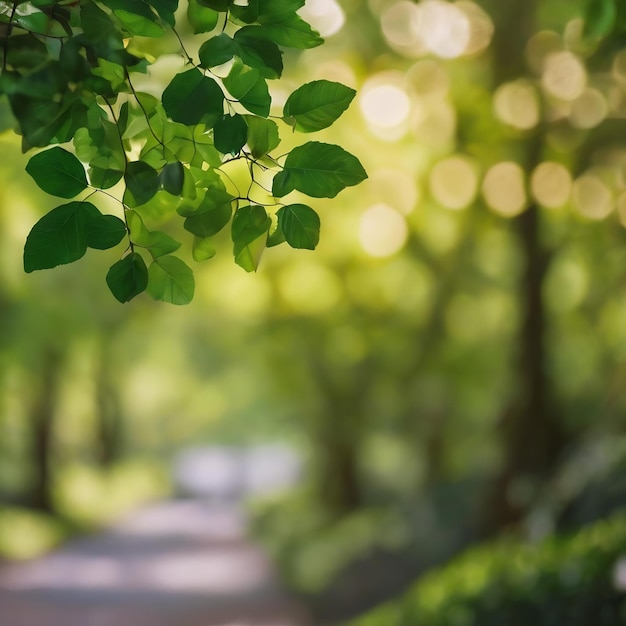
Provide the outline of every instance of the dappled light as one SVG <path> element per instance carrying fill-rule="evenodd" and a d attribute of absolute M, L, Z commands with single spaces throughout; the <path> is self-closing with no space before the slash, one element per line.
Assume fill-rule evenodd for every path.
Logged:
<path fill-rule="evenodd" d="M 626 11 L 621 0 L 268 0 L 78 0 L 13 3 L 0 1 L 0 467 L 0 625 L 7 626 L 622 626 L 626 613 L 626 393 Z"/>

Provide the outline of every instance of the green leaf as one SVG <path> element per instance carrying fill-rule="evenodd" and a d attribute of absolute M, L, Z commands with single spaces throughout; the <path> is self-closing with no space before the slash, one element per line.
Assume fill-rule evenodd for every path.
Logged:
<path fill-rule="evenodd" d="M 222 230 L 229 221 L 232 215 L 232 205 L 233 197 L 224 191 L 210 189 L 205 195 L 197 210 L 192 213 L 187 215 L 184 222 L 184 228 L 196 236 L 204 238 L 213 236 Z"/>
<path fill-rule="evenodd" d="M 323 80 L 318 80 L 305 84 L 296 90 L 288 97 L 283 109 L 283 115 L 288 123 L 293 119 L 297 130 L 304 132 L 313 132 L 329 127 L 348 107 L 355 96 L 356 91 L 340 83 Z"/>
<path fill-rule="evenodd" d="M 248 129 L 246 122 L 242 116 L 238 114 L 231 115 L 226 115 L 219 119 L 213 126 L 214 136 L 214 147 L 224 154 L 238 154 L 245 144 L 247 139 Z"/>
<path fill-rule="evenodd" d="M 278 46 L 274 42 L 253 36 L 250 36 L 250 29 L 240 29 L 234 35 L 234 39 L 237 44 L 239 49 L 238 54 L 244 64 L 250 67 L 257 69 L 263 77 L 272 79 L 279 78 L 282 74 L 283 69 L 282 52 Z"/>
<path fill-rule="evenodd" d="M 279 46 L 303 49 L 313 48 L 322 44 L 324 40 L 311 26 L 296 14 L 291 14 L 280 21 L 264 24 L 261 26 L 246 26 L 241 29 L 244 34 L 241 36 L 251 36 L 273 42 Z"/>
<path fill-rule="evenodd" d="M 272 2 L 259 2 L 259 10 L 258 21 L 263 24 L 276 22 L 292 16 L 297 11 L 305 5 L 305 0 L 272 0 Z"/>
<path fill-rule="evenodd" d="M 285 206 L 278 210 L 277 214 L 278 220 L 278 226 L 290 246 L 294 248 L 314 250 L 319 242 L 320 228 L 320 220 L 318 214 L 309 206 L 302 204 L 293 204 Z"/>
<path fill-rule="evenodd" d="M 275 197 L 281 197 L 295 189 L 312 197 L 322 197 L 333 198 L 346 187 L 358 184 L 367 178 L 367 174 L 357 158 L 337 145 L 318 142 L 309 142 L 293 149 L 286 159 L 283 171 L 279 172 L 274 178 L 272 191 Z"/>
<path fill-rule="evenodd" d="M 98 215 L 87 222 L 85 226 L 85 231 L 87 244 L 90 248 L 103 250 L 111 248 L 120 243 L 127 233 L 126 227 L 123 221 L 112 215 Z"/>
<path fill-rule="evenodd" d="M 223 12 L 228 11 L 232 3 L 232 0 L 198 0 L 199 4 L 205 7 L 211 8 L 216 11 Z"/>
<path fill-rule="evenodd" d="M 244 115 L 248 129 L 246 142 L 253 157 L 259 158 L 265 155 L 275 148 L 280 144 L 280 138 L 277 124 L 272 120 L 250 115 Z"/>
<path fill-rule="evenodd" d="M 168 164 L 163 168 L 159 175 L 160 184 L 165 191 L 175 196 L 180 196 L 183 190 L 184 176 L 184 169 L 183 164 L 177 161 Z"/>
<path fill-rule="evenodd" d="M 164 33 L 164 29 L 157 17 L 152 11 L 146 2 L 142 0 L 101 0 L 101 2 L 112 10 L 113 14 L 123 25 L 130 34 L 139 36 L 150 37 L 161 37 Z"/>
<path fill-rule="evenodd" d="M 118 170 L 108 169 L 103 169 L 95 167 L 91 167 L 89 170 L 89 177 L 91 185 L 100 189 L 109 189 L 119 182 L 123 176 L 123 172 Z"/>
<path fill-rule="evenodd" d="M 211 125 L 224 113 L 223 106 L 224 98 L 222 90 L 214 80 L 204 76 L 200 70 L 195 68 L 176 75 L 165 89 L 162 95 L 162 103 L 167 115 L 173 120 L 188 125 L 194 125 L 204 121 L 207 125 Z"/>
<path fill-rule="evenodd" d="M 124 177 L 127 188 L 124 197 L 124 203 L 131 207 L 139 206 L 150 200 L 157 192 L 159 188 L 159 176 L 156 170 L 146 163 L 142 161 L 135 161 L 127 164 Z"/>
<path fill-rule="evenodd" d="M 33 227 L 26 241 L 24 249 L 24 268 L 27 273 L 37 270 L 50 268 L 75 261 L 81 258 L 86 252 L 89 242 L 86 225 L 89 221 L 101 215 L 97 208 L 91 203 L 74 201 L 57 207 L 41 218 Z"/>
<path fill-rule="evenodd" d="M 148 4 L 154 8 L 161 18 L 171 26 L 175 26 L 175 18 L 174 14 L 178 7 L 178 0 L 144 0 Z"/>
<path fill-rule="evenodd" d="M 198 0 L 188 0 L 187 16 L 188 22 L 192 27 L 194 34 L 198 34 L 208 32 L 214 29 L 217 25 L 219 18 L 219 12 L 199 4 Z"/>
<path fill-rule="evenodd" d="M 114 296 L 119 302 L 124 303 L 129 301 L 145 290 L 148 284 L 148 270 L 142 257 L 138 253 L 133 252 L 114 264 L 109 270 L 106 277 L 106 281 L 110 290 Z"/>
<path fill-rule="evenodd" d="M 203 43 L 199 50 L 200 67 L 211 68 L 220 65 L 229 61 L 238 54 L 238 47 L 231 37 L 224 32 L 219 35 L 212 37 Z"/>
<path fill-rule="evenodd" d="M 66 150 L 57 146 L 33 156 L 26 165 L 26 170 L 41 189 L 50 194 L 64 198 L 72 198 L 88 187 L 85 170 L 78 158 Z"/>
<path fill-rule="evenodd" d="M 258 266 L 261 255 L 266 246 L 268 232 L 271 225 L 271 220 L 262 206 L 256 205 L 246 205 L 236 210 L 232 223 L 231 234 L 234 245 L 233 251 L 235 262 L 248 272 L 255 271 Z"/>
<path fill-rule="evenodd" d="M 223 78 L 223 83 L 230 93 L 235 98 L 249 111 L 266 118 L 270 113 L 271 99 L 266 82 L 265 81 L 258 70 L 243 65 L 240 61 L 236 61 L 233 66 L 227 77 Z"/>
<path fill-rule="evenodd" d="M 148 291 L 154 299 L 178 305 L 185 305 L 192 301 L 195 289 L 195 283 L 192 270 L 179 258 L 172 256 L 164 256 L 153 261 L 149 269 Z"/>
<path fill-rule="evenodd" d="M 126 72 L 125 68 L 117 63 L 110 62 L 106 59 L 100 58 L 98 60 L 98 67 L 92 70 L 93 75 L 103 78 L 109 82 L 114 91 L 119 91 L 126 83 Z"/>
<path fill-rule="evenodd" d="M 216 249 L 212 239 L 210 238 L 201 238 L 196 236 L 193 240 L 192 249 L 192 253 L 193 259 L 197 262 L 201 262 L 213 258 L 216 253 Z"/>
<path fill-rule="evenodd" d="M 32 69 L 48 60 L 48 51 L 46 45 L 37 37 L 29 33 L 11 37 L 7 52 L 6 61 L 8 66 L 16 68 L 27 68 Z M 4 52 L 2 49 L 0 56 L 4 57 Z"/>
<path fill-rule="evenodd" d="M 286 241 L 284 234 L 278 225 L 270 234 L 267 240 L 267 244 L 266 244 L 268 248 L 276 246 L 281 244 Z"/>
<path fill-rule="evenodd" d="M 135 211 L 130 210 L 126 212 L 126 218 L 130 232 L 130 238 L 134 245 L 148 249 L 153 259 L 172 253 L 179 249 L 181 244 L 169 235 L 160 231 L 152 231 L 148 230 L 139 214 Z"/>

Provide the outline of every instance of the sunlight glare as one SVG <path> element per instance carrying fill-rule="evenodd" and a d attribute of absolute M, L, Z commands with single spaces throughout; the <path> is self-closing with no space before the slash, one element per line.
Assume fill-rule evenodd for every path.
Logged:
<path fill-rule="evenodd" d="M 452 156 L 437 163 L 432 169 L 430 175 L 430 189 L 433 196 L 440 204 L 449 209 L 458 210 L 466 208 L 474 199 L 478 185 L 478 178 L 475 167 L 468 158 L 461 156 Z"/>
<path fill-rule="evenodd" d="M 361 218 L 359 230 L 359 238 L 364 251 L 371 256 L 381 258 L 393 255 L 403 247 L 408 237 L 408 227 L 404 217 L 393 208 L 383 203 L 379 203 L 372 206 L 365 211 Z"/>
<path fill-rule="evenodd" d="M 552 162 L 542 162 L 533 172 L 531 178 L 531 191 L 534 198 L 543 206 L 547 208 L 557 208 L 563 206 L 569 198 L 572 185 L 572 178 L 568 169 L 560 163 Z"/>
<path fill-rule="evenodd" d="M 489 169 L 483 181 L 482 191 L 486 202 L 495 212 L 507 217 L 511 217 L 519 214 L 524 210 L 526 203 L 526 194 L 524 182 L 524 173 L 521 167 L 516 163 L 510 161 L 497 163 Z"/>

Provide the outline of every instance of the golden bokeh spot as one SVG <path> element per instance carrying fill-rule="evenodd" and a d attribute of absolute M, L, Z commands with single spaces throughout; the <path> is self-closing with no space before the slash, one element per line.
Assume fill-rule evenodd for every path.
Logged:
<path fill-rule="evenodd" d="M 368 208 L 361 217 L 359 228 L 359 239 L 362 247 L 366 253 L 373 257 L 388 257 L 399 251 L 404 245 L 408 237 L 408 227 L 405 219 L 402 214 L 386 204 L 378 203 Z"/>
<path fill-rule="evenodd" d="M 453 141 L 456 130 L 456 111 L 452 105 L 445 101 L 440 101 L 425 110 L 422 115 L 413 119 L 412 129 L 414 134 L 419 140 L 420 144 L 435 147 L 445 147 Z"/>
<path fill-rule="evenodd" d="M 553 31 L 540 31 L 530 38 L 528 42 L 525 50 L 527 61 L 532 70 L 538 75 L 542 74 L 546 60 L 550 55 L 562 51 L 564 47 L 563 42 L 559 34 Z"/>
<path fill-rule="evenodd" d="M 322 37 L 329 37 L 338 33 L 345 23 L 345 15 L 341 7 L 336 0 L 315 0 L 315 2 L 308 2 L 300 11 L 300 15 L 316 29 Z"/>
<path fill-rule="evenodd" d="M 567 101 L 571 101 L 581 96 L 586 86 L 587 80 L 587 72 L 581 60 L 575 55 L 568 51 L 563 51 L 549 54 L 545 62 L 544 69 L 541 80 L 543 87 L 548 93 L 556 98 Z"/>
<path fill-rule="evenodd" d="M 573 101 L 570 113 L 570 120 L 573 126 L 583 129 L 593 128 L 601 123 L 606 117 L 608 113 L 608 104 L 606 99 L 602 93 L 598 90 L 593 88 L 586 88 L 580 97 Z"/>
<path fill-rule="evenodd" d="M 570 196 L 572 185 L 572 178 L 568 169 L 560 163 L 552 162 L 543 162 L 535 168 L 531 176 L 530 184 L 531 186 L 531 193 L 538 203 L 547 208 L 557 208 L 563 206 L 568 200 Z"/>
<path fill-rule="evenodd" d="M 420 194 L 415 177 L 405 170 L 392 168 L 380 168 L 369 173 L 369 178 L 365 181 L 363 189 L 366 197 L 372 202 L 378 202 L 389 205 L 406 216 L 413 211 L 419 200 Z"/>
<path fill-rule="evenodd" d="M 419 96 L 446 96 L 450 86 L 448 74 L 438 61 L 428 59 L 417 62 L 411 66 L 406 74 L 406 80 L 408 85 L 412 92 Z"/>
<path fill-rule="evenodd" d="M 408 119 L 411 112 L 411 101 L 403 86 L 403 78 L 400 73 L 390 72 L 369 79 L 362 87 L 359 98 L 359 106 L 362 114 L 368 125 L 369 130 L 375 135 L 381 139 L 389 141 L 399 140 L 405 134 Z"/>
<path fill-rule="evenodd" d="M 503 122 L 518 129 L 525 130 L 532 128 L 539 122 L 540 114 L 540 105 L 536 88 L 528 81 L 521 80 L 501 85 L 496 91 L 494 97 L 494 107 L 497 117 Z"/>
<path fill-rule="evenodd" d="M 601 220 L 607 217 L 613 209 L 613 196 L 611 191 L 601 178 L 593 174 L 589 173 L 581 176 L 574 181 L 572 191 L 572 201 L 574 206 L 581 215 L 593 220 Z"/>
<path fill-rule="evenodd" d="M 524 172 L 518 164 L 513 162 L 500 162 L 491 167 L 485 175 L 482 186 L 483 197 L 490 208 L 501 215 L 509 217 L 517 215 L 523 211 L 526 205 L 527 199 L 524 181 Z"/>
<path fill-rule="evenodd" d="M 475 198 L 478 185 L 478 178 L 475 166 L 467 157 L 459 156 L 452 156 L 441 161 L 432 168 L 429 179 L 431 195 L 443 206 L 450 209 L 459 210 L 467 207 Z"/>
<path fill-rule="evenodd" d="M 460 0 L 454 5 L 461 10 L 468 20 L 470 28 L 469 37 L 463 53 L 467 55 L 472 55 L 480 53 L 488 47 L 491 42 L 494 31 L 494 25 L 489 15 L 477 4 L 469 0 Z"/>
<path fill-rule="evenodd" d="M 419 17 L 418 5 L 408 0 L 402 0 L 384 9 L 381 15 L 381 28 L 386 41 L 395 51 L 408 57 L 417 57 L 427 52 L 421 40 L 418 27 Z"/>
<path fill-rule="evenodd" d="M 469 20 L 465 13 L 455 5 L 439 0 L 427 0 L 417 5 L 418 13 L 416 26 L 420 38 L 425 48 L 430 52 L 442 58 L 455 58 L 463 54 L 470 40 L 471 29 Z"/>

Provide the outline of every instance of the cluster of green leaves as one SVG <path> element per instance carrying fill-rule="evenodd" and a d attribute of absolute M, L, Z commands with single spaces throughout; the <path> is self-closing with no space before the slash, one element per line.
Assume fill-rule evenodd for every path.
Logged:
<path fill-rule="evenodd" d="M 595 523 L 567 536 L 554 536 L 534 545 L 501 540 L 468 551 L 444 567 L 425 576 L 399 600 L 392 601 L 351 622 L 351 626 L 403 626 L 407 624 L 419 624 L 423 626 L 497 626 L 504 624 L 513 626 L 565 624 L 576 626 L 586 626 L 591 623 L 606 626 L 617 626 L 624 623 L 626 601 L 623 591 L 623 559 L 626 549 L 626 519 L 622 512 L 612 517 Z"/>
<path fill-rule="evenodd" d="M 212 238 L 230 224 L 235 261 L 247 271 L 256 270 L 263 248 L 285 242 L 294 248 L 315 249 L 319 239 L 320 221 L 316 212 L 306 204 L 282 201 L 293 190 L 315 198 L 333 197 L 347 186 L 358 184 L 367 177 L 358 159 L 337 145 L 309 141 L 280 156 L 272 156 L 280 144 L 279 121 L 289 130 L 309 133 L 329 127 L 348 107 L 356 92 L 342 84 L 320 79 L 303 85 L 290 94 L 280 115 L 273 118 L 267 80 L 278 79 L 283 71 L 282 47 L 305 49 L 321 45 L 322 38 L 298 13 L 305 0 L 251 0 L 244 6 L 231 0 L 188 0 L 183 7 L 175 0 L 41 0 L 8 2 L 0 0 L 0 106 L 9 106 L 26 150 L 46 147 L 31 158 L 26 169 L 43 191 L 71 201 L 48 212 L 33 228 L 24 247 L 24 268 L 28 272 L 72 262 L 82 257 L 88 248 L 107 249 L 125 242 L 125 250 L 107 274 L 107 284 L 118 301 L 125 302 L 146 290 L 153 298 L 177 304 L 189 303 L 194 294 L 193 270 L 175 253 L 182 245 L 168 233 L 150 226 L 151 217 L 177 213 L 190 237 L 191 256 L 198 262 L 216 254 Z M 145 43 L 164 36 L 175 37 L 186 66 L 161 90 L 160 97 L 135 89 L 133 75 L 148 72 L 155 50 Z M 247 164 L 247 190 L 242 193 L 223 167 L 234 160 Z M 203 39 L 196 60 L 190 56 L 177 29 L 183 26 Z M 119 199 L 120 217 L 103 214 L 91 200 L 105 194 Z M 272 189 L 265 189 L 259 179 L 271 172 Z"/>

